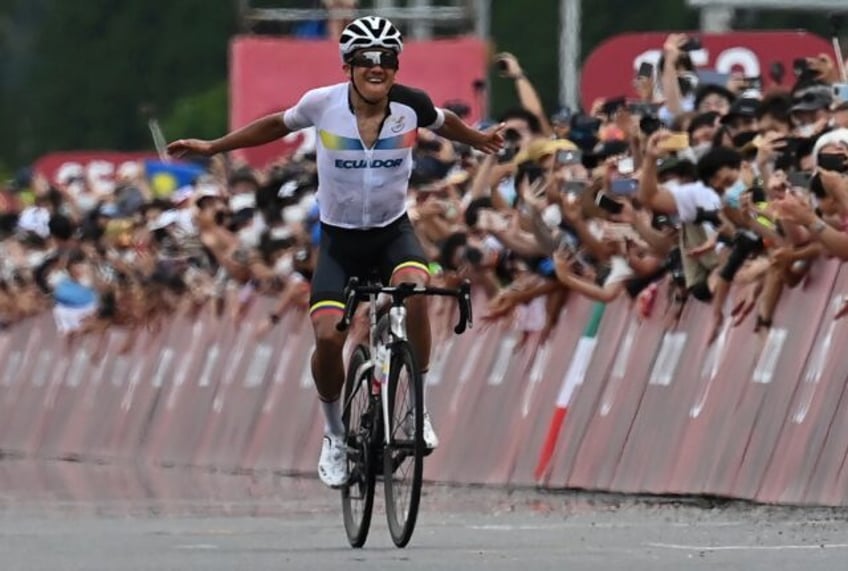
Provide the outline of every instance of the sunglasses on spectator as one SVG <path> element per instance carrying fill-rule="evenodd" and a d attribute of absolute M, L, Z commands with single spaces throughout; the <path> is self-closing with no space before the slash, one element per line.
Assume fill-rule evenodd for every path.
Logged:
<path fill-rule="evenodd" d="M 356 54 L 350 60 L 350 65 L 357 67 L 371 68 L 376 66 L 380 66 L 384 69 L 397 70 L 399 66 L 399 61 L 397 55 L 391 52 L 377 51 L 369 51 Z"/>

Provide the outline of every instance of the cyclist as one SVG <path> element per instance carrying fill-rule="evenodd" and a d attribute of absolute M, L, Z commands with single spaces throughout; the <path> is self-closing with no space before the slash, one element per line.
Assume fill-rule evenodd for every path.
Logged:
<path fill-rule="evenodd" d="M 406 214 L 406 201 L 417 128 L 428 128 L 443 137 L 472 146 L 486 153 L 495 153 L 503 146 L 502 125 L 483 133 L 468 126 L 452 112 L 435 107 L 425 92 L 394 83 L 403 46 L 401 32 L 385 18 L 369 16 L 354 20 L 343 29 L 339 45 L 343 68 L 350 81 L 308 91 L 294 107 L 259 119 L 214 141 L 188 139 L 173 141 L 167 148 L 174 157 L 190 153 L 207 155 L 263 144 L 312 125 L 318 130 L 317 158 L 319 185 L 317 193 L 321 224 L 319 255 L 311 286 L 310 315 L 317 345 L 312 356 L 312 372 L 325 416 L 325 435 L 318 468 L 319 478 L 329 487 L 342 487 L 348 479 L 340 394 L 344 385 L 343 348 L 345 337 L 335 327 L 343 310 L 343 291 L 350 275 L 366 276 L 374 269 L 392 283 L 410 282 L 423 286 L 429 281 L 428 262 Z M 422 371 L 427 372 L 431 338 L 425 298 L 412 297 L 408 303 L 409 337 Z M 424 436 L 427 447 L 433 448 L 439 443 L 426 414 Z"/>

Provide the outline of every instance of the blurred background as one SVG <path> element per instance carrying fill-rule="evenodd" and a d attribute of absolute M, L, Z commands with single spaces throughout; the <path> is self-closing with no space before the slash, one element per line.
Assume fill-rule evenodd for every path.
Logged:
<path fill-rule="evenodd" d="M 332 26 L 327 24 L 325 2 L 312 0 L 88 0 L 82 3 L 56 0 L 1 0 L 0 7 L 0 139 L 0 176 L 6 180 L 19 168 L 54 150 L 153 150 L 147 118 L 152 113 L 158 117 L 166 140 L 181 136 L 214 137 L 228 127 L 228 49 L 237 34 L 284 35 L 325 42 Z M 587 56 L 604 40 L 621 32 L 731 27 L 735 29 L 806 29 L 828 38 L 828 22 L 821 12 L 757 8 L 700 10 L 700 0 L 594 0 L 582 3 L 576 0 L 360 0 L 359 9 L 396 9 L 395 18 L 409 38 L 484 35 L 493 52 L 514 52 L 537 87 L 546 109 L 558 109 L 577 81 L 561 86 L 571 63 L 578 69 Z M 486 96 L 492 117 L 514 103 L 512 82 L 493 81 L 490 73 Z M 574 46 L 564 54 L 560 48 L 562 34 Z M 835 3 L 818 1 L 803 2 L 813 8 Z M 782 1 L 745 3 L 779 6 Z M 433 20 L 415 20 L 422 12 Z"/>

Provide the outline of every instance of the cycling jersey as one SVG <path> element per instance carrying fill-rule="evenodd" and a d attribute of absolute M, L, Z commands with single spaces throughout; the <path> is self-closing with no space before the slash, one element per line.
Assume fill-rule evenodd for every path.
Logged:
<path fill-rule="evenodd" d="M 366 148 L 359 134 L 356 117 L 349 99 L 349 82 L 308 91 L 296 105 L 284 113 L 284 123 L 292 131 L 314 126 L 317 131 L 318 200 L 321 221 L 332 226 L 357 229 L 383 227 L 397 220 L 405 213 L 408 183 L 413 168 L 412 153 L 419 126 L 437 130 L 444 122 L 444 112 L 434 106 L 428 95 L 422 91 L 396 84 L 390 89 L 387 114 L 381 125 L 378 137 L 372 148 Z"/>

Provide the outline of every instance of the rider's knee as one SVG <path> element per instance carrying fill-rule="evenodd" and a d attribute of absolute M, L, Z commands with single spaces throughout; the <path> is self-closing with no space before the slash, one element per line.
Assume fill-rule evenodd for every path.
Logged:
<path fill-rule="evenodd" d="M 322 312 L 321 314 L 312 316 L 312 322 L 315 335 L 316 345 L 316 349 L 322 352 L 327 351 L 335 352 L 336 351 L 341 352 L 345 342 L 345 334 L 337 330 L 336 326 L 341 317 L 341 312 Z"/>

